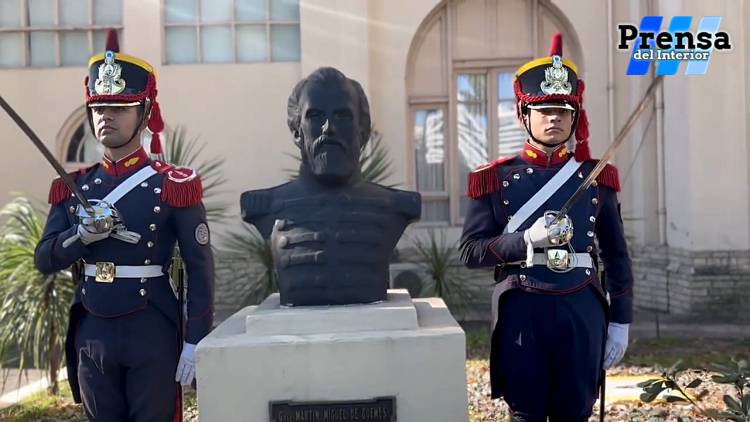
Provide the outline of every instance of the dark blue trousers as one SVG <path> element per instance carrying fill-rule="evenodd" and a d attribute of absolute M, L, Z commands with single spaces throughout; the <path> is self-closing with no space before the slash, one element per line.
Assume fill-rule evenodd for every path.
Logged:
<path fill-rule="evenodd" d="M 148 305 L 144 310 L 116 318 L 100 318 L 86 313 L 79 325 L 76 336 L 76 348 L 79 360 L 78 373 L 84 407 L 89 421 L 104 422 L 172 422 L 175 414 L 178 388 L 175 378 L 178 355 L 178 337 L 175 325 L 156 309 Z"/>
<path fill-rule="evenodd" d="M 492 339 L 491 373 L 493 380 L 493 396 L 502 395 L 512 411 L 514 421 L 521 422 L 561 422 L 583 422 L 588 420 L 597 397 L 606 324 L 606 318 L 602 302 L 593 288 L 588 287 L 571 295 L 558 296 L 530 293 L 520 290 L 512 290 L 501 296 L 498 321 Z"/>

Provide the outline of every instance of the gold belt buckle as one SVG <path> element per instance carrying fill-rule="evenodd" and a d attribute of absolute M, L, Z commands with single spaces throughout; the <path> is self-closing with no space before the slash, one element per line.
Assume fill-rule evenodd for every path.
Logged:
<path fill-rule="evenodd" d="M 96 262 L 96 282 L 108 283 L 112 283 L 114 281 L 116 272 L 116 265 L 112 262 Z"/>
<path fill-rule="evenodd" d="M 563 271 L 568 269 L 570 264 L 570 257 L 568 251 L 560 249 L 547 249 L 547 264 L 548 268 L 558 271 Z"/>

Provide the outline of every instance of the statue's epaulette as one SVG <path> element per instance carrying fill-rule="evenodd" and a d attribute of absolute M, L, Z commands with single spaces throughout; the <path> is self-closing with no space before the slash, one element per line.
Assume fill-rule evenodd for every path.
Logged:
<path fill-rule="evenodd" d="M 480 197 L 500 190 L 500 181 L 497 174 L 497 168 L 498 166 L 515 158 L 515 156 L 507 156 L 479 166 L 468 175 L 468 186 L 467 195 L 474 200 Z"/>
<path fill-rule="evenodd" d="M 72 195 L 72 191 L 67 186 L 59 176 L 52 181 L 48 195 L 48 203 L 52 205 L 56 205 L 64 201 Z M 97 164 L 77 170 L 69 174 L 75 183 L 78 176 L 85 174 L 95 167 Z"/>
<path fill-rule="evenodd" d="M 186 167 L 176 167 L 172 165 L 158 160 L 153 160 L 150 165 L 159 173 L 164 176 L 160 198 L 164 202 L 174 207 L 179 208 L 189 207 L 197 205 L 202 201 L 203 195 L 203 191 L 201 179 L 194 170 Z"/>
<path fill-rule="evenodd" d="M 418 192 L 398 190 L 399 189 L 392 189 L 395 193 L 397 198 L 395 202 L 398 212 L 406 217 L 409 222 L 415 221 L 420 218 L 422 209 L 421 200 L 421 196 Z"/>
<path fill-rule="evenodd" d="M 241 217 L 246 221 L 251 221 L 254 219 L 269 213 L 271 210 L 273 195 L 269 190 L 254 190 L 250 191 L 242 192 L 240 199 Z"/>
<path fill-rule="evenodd" d="M 611 164 L 607 164 L 599 175 L 597 176 L 596 181 L 599 185 L 603 185 L 608 187 L 612 189 L 616 192 L 619 192 L 621 189 L 619 178 L 619 174 L 618 170 L 615 166 Z"/>

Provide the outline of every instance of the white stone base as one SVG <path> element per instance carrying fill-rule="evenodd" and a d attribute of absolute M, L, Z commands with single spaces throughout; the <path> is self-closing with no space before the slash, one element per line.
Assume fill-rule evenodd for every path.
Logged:
<path fill-rule="evenodd" d="M 465 367 L 465 335 L 440 298 L 410 299 L 406 290 L 389 290 L 387 302 L 367 305 L 280 308 L 277 295 L 273 295 L 257 307 L 246 307 L 224 322 L 199 343 L 197 350 L 198 399 L 200 420 L 206 422 L 269 421 L 269 402 L 294 401 L 298 402 L 363 400 L 392 396 L 396 398 L 396 413 L 398 422 L 467 422 L 467 397 Z M 312 417 L 299 422 L 317 421 Z"/>

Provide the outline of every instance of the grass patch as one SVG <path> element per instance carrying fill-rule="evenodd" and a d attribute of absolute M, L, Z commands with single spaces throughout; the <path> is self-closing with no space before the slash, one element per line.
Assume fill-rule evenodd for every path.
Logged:
<path fill-rule="evenodd" d="M 679 338 L 665 338 L 633 339 L 630 343 L 622 364 L 633 366 L 653 366 L 657 364 L 663 367 L 669 367 L 678 360 L 682 359 L 684 366 L 688 369 L 711 369 L 711 364 L 729 362 L 731 358 L 750 359 L 750 338 L 729 339 Z"/>
<path fill-rule="evenodd" d="M 46 391 L 39 392 L 23 400 L 19 403 L 0 410 L 0 421 L 9 422 L 86 422 L 87 420 L 81 406 L 74 404 L 69 386 L 65 381 L 60 384 L 61 392 L 60 396 L 52 396 Z"/>
<path fill-rule="evenodd" d="M 631 339 L 627 352 L 621 364 L 629 366 L 651 367 L 657 364 L 667 368 L 681 358 L 687 369 L 711 369 L 711 364 L 729 362 L 731 358 L 750 360 L 750 338 L 728 339 L 679 338 L 665 337 L 666 338 Z M 488 325 L 464 326 L 466 337 L 466 349 L 467 359 L 488 359 L 491 340 Z"/>
<path fill-rule="evenodd" d="M 69 385 L 64 381 L 60 386 L 61 392 L 60 396 L 52 396 L 46 391 L 39 392 L 23 400 L 19 403 L 4 409 L 0 409 L 0 421 L 5 422 L 87 422 L 83 407 L 74 403 Z M 194 389 L 188 389 L 184 395 L 185 421 L 197 421 L 197 399 Z"/>
<path fill-rule="evenodd" d="M 491 340 L 489 325 L 477 325 L 479 326 L 464 327 L 466 336 L 466 355 L 468 360 L 475 359 L 489 359 L 490 346 Z"/>

